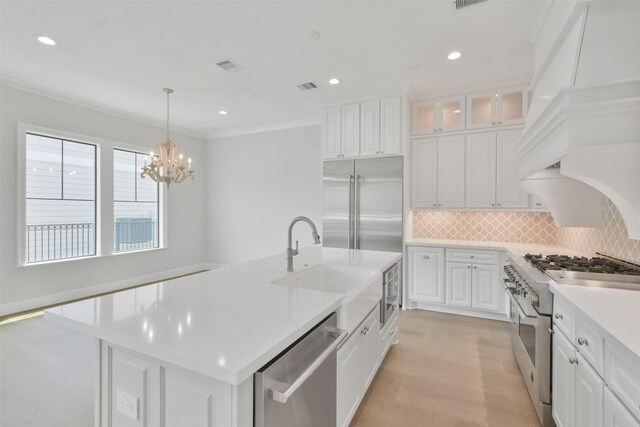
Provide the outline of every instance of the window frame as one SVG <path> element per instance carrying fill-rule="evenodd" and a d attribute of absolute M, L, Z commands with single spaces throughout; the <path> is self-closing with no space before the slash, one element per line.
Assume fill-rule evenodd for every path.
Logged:
<path fill-rule="evenodd" d="M 143 153 L 150 152 L 153 148 L 122 143 L 81 134 L 24 123 L 17 123 L 17 147 L 16 154 L 17 186 L 16 199 L 17 267 L 33 267 L 56 263 L 81 262 L 97 258 L 116 256 L 125 256 L 143 252 L 163 250 L 168 248 L 168 230 L 167 221 L 168 215 L 167 190 L 165 185 L 159 185 L 158 209 L 159 235 L 157 248 L 149 248 L 132 251 L 114 252 L 114 214 L 113 153 L 114 149 Z M 96 247 L 95 255 L 35 262 L 28 263 L 27 244 L 25 235 L 26 223 L 26 145 L 27 133 L 92 145 L 96 146 L 95 199 L 95 218 L 96 228 L 95 243 Z"/>

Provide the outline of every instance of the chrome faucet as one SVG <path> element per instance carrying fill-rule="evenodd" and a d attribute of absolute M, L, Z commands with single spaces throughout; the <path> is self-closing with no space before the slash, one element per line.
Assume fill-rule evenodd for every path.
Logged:
<path fill-rule="evenodd" d="M 289 226 L 288 231 L 288 245 L 286 253 L 287 259 L 287 272 L 293 272 L 293 257 L 299 254 L 298 246 L 299 242 L 297 240 L 295 249 L 292 248 L 292 233 L 293 227 L 296 223 L 300 221 L 304 221 L 309 224 L 312 230 L 313 241 L 314 245 L 321 243 L 320 238 L 315 225 L 308 217 L 300 216 L 293 219 Z"/>

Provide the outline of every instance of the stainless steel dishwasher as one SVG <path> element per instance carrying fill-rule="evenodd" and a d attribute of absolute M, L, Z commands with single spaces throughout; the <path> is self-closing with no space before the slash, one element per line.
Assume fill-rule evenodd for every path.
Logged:
<path fill-rule="evenodd" d="M 321 322 L 309 332 L 254 375 L 254 426 L 259 427 L 280 427 L 285 426 L 308 427 L 334 427 L 336 422 L 336 353 L 338 345 L 346 338 L 348 332 L 336 328 L 337 316 L 333 313 Z"/>

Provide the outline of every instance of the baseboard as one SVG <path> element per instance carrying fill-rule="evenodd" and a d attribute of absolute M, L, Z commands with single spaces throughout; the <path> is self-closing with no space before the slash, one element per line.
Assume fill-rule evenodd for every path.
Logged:
<path fill-rule="evenodd" d="M 486 312 L 481 310 L 477 310 L 453 307 L 442 305 L 414 302 L 410 300 L 405 309 L 419 309 L 444 313 L 460 315 L 501 321 L 510 321 L 505 313 Z"/>
<path fill-rule="evenodd" d="M 148 284 L 205 270 L 210 270 L 222 267 L 222 265 L 209 263 L 204 263 L 150 274 L 120 281 L 106 283 L 93 286 L 80 288 L 58 293 L 30 299 L 7 303 L 0 304 L 0 318 L 41 308 L 61 304 L 67 302 L 112 292 L 145 284 Z"/>

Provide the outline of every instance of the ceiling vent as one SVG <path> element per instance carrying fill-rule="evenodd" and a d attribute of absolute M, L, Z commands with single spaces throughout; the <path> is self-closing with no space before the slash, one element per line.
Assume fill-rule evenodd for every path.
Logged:
<path fill-rule="evenodd" d="M 243 67 L 236 63 L 230 59 L 229 59 L 222 61 L 215 64 L 224 70 L 224 71 L 229 72 L 231 73 L 236 72 L 243 70 Z"/>
<path fill-rule="evenodd" d="M 455 0 L 455 3 L 456 9 L 460 9 L 469 6 L 483 2 L 485 2 L 488 0 Z"/>
<path fill-rule="evenodd" d="M 297 85 L 297 86 L 300 90 L 305 91 L 318 88 L 318 86 L 316 83 L 312 82 L 309 82 L 305 83 Z"/>

